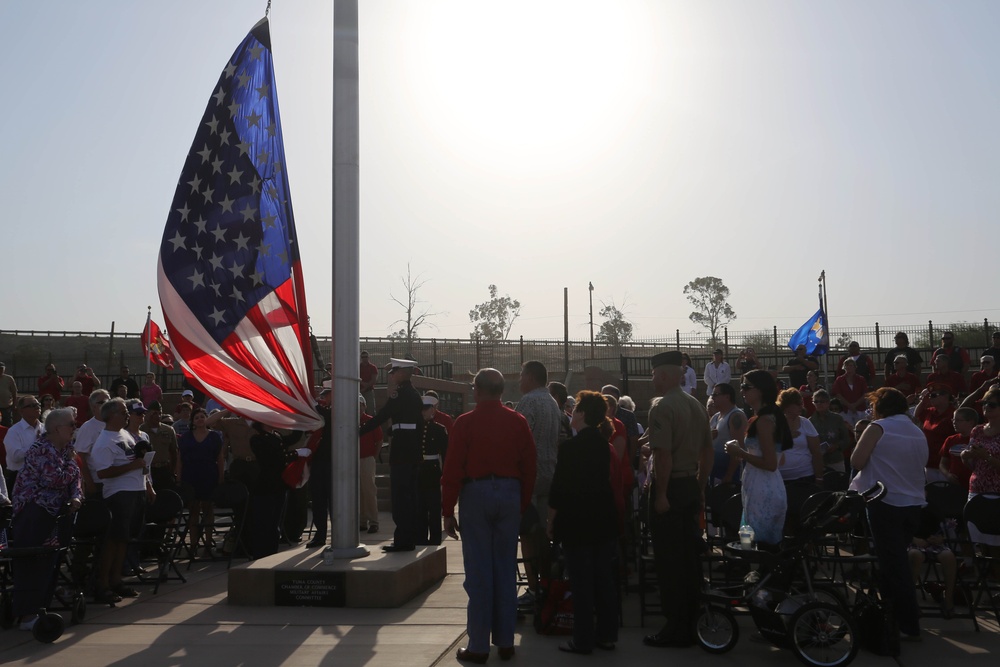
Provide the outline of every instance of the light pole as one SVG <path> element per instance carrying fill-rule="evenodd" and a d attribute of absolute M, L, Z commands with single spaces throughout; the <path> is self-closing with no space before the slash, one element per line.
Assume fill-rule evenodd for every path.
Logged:
<path fill-rule="evenodd" d="M 590 346 L 591 350 L 590 358 L 594 359 L 594 336 L 593 303 L 593 295 L 594 287 L 591 281 L 589 283 L 589 296 L 590 328 Z"/>

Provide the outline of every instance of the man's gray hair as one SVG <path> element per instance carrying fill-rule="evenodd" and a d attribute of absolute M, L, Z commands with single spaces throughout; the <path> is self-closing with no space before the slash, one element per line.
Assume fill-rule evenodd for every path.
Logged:
<path fill-rule="evenodd" d="M 127 406 L 125 400 L 121 398 L 114 398 L 109 400 L 101 406 L 101 420 L 107 422 L 109 418 L 118 412 L 121 412 L 127 414 Z"/>
<path fill-rule="evenodd" d="M 96 404 L 97 400 L 103 397 L 106 401 L 111 398 L 109 392 L 103 389 L 97 389 L 92 391 L 90 395 L 88 400 L 93 412 L 93 408 Z"/>
<path fill-rule="evenodd" d="M 50 432 L 62 425 L 75 424 L 75 409 L 66 407 L 50 410 L 46 416 L 44 421 L 44 425 L 46 432 Z"/>
<path fill-rule="evenodd" d="M 486 368 L 478 371 L 474 379 L 474 385 L 485 397 L 498 398 L 502 396 L 504 389 L 504 377 L 498 370 L 490 368 Z"/>

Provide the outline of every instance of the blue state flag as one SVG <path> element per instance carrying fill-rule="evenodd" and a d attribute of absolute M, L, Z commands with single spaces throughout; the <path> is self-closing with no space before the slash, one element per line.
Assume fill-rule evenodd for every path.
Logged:
<path fill-rule="evenodd" d="M 788 347 L 794 350 L 800 345 L 805 345 L 807 355 L 823 355 L 829 351 L 829 334 L 825 314 L 822 307 L 792 335 L 788 342 Z"/>

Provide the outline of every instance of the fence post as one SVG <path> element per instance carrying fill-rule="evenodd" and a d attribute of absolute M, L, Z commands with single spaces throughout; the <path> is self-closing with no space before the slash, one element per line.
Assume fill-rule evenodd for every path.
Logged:
<path fill-rule="evenodd" d="M 991 335 L 990 337 L 988 318 L 984 318 L 984 343 L 987 348 L 991 345 Z"/>
<path fill-rule="evenodd" d="M 928 332 L 929 330 L 928 345 L 929 343 L 931 354 L 933 351 L 936 347 L 934 343 L 933 325 L 931 320 L 928 320 Z"/>
<path fill-rule="evenodd" d="M 519 338 L 519 347 L 520 363 L 523 367 L 525 361 L 524 356 L 524 339 L 522 334 Z"/>
<path fill-rule="evenodd" d="M 436 343 L 436 339 L 432 339 L 433 362 L 435 365 L 438 363 L 437 350 Z"/>
<path fill-rule="evenodd" d="M 679 352 L 680 348 L 680 340 L 679 329 L 675 329 L 676 344 L 676 348 Z"/>
<path fill-rule="evenodd" d="M 773 325 L 773 351 L 774 361 L 776 368 L 780 369 L 778 358 L 778 345 L 777 330 L 776 325 Z"/>
<path fill-rule="evenodd" d="M 880 340 L 880 327 L 878 321 L 875 324 L 875 345 L 878 357 L 881 358 L 882 356 Z"/>
<path fill-rule="evenodd" d="M 724 344 L 723 348 L 724 352 L 724 359 L 728 358 L 728 349 L 729 345 L 728 336 L 728 327 L 724 327 Z"/>
<path fill-rule="evenodd" d="M 478 337 L 474 339 L 475 343 L 476 370 L 481 369 L 480 356 L 480 340 Z"/>
<path fill-rule="evenodd" d="M 109 345 L 106 372 L 107 377 L 114 377 L 112 373 L 114 336 L 115 328 L 115 322 L 112 321 L 109 339 Z"/>

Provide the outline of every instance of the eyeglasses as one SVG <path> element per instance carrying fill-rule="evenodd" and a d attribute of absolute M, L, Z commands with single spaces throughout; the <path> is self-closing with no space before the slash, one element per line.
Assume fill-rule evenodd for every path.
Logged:
<path fill-rule="evenodd" d="M 742 383 L 740 386 L 741 390 L 745 391 L 750 390 L 755 388 L 752 384 L 746 383 Z"/>
<path fill-rule="evenodd" d="M 989 402 L 983 403 L 983 408 L 986 409 L 994 409 L 1000 406 L 1000 403 L 999 403 L 991 401 Z"/>
<path fill-rule="evenodd" d="M 933 392 L 929 394 L 930 399 L 931 398 L 936 398 L 942 396 L 950 396 L 949 392 L 937 391 L 937 392 Z"/>

